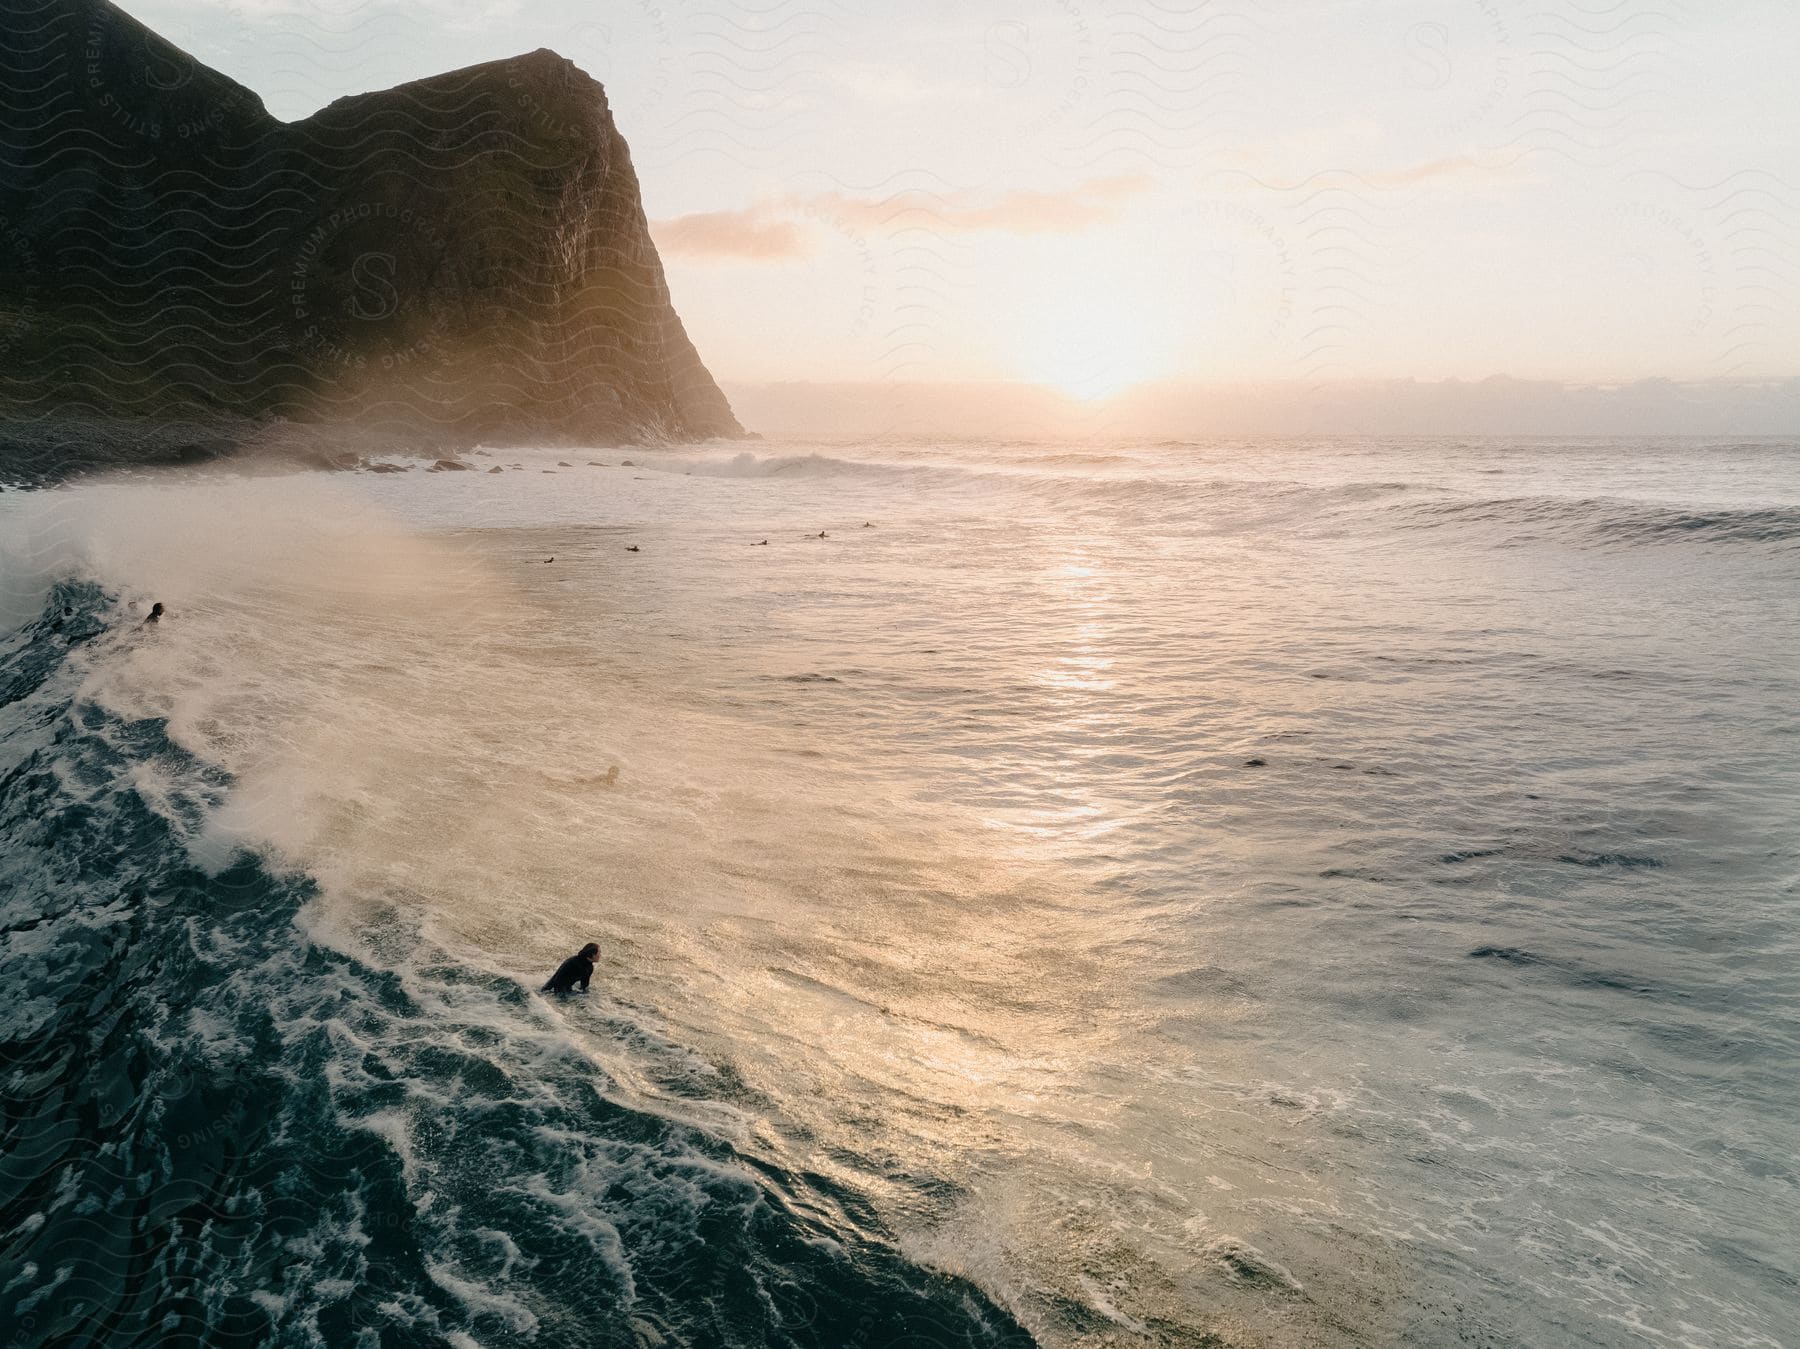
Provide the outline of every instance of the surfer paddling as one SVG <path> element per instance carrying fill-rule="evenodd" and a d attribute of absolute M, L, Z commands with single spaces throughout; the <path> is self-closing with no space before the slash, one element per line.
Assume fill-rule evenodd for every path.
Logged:
<path fill-rule="evenodd" d="M 573 993 L 577 985 L 582 993 L 587 993 L 599 950 L 598 944 L 590 942 L 577 953 L 563 962 L 543 987 L 541 991 L 567 996 Z"/>

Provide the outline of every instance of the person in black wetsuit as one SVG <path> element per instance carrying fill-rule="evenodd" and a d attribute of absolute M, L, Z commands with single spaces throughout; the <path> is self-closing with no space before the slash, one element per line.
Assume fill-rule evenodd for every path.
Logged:
<path fill-rule="evenodd" d="M 541 991 L 565 995 L 572 994 L 578 984 L 582 994 L 587 992 L 599 951 L 598 944 L 590 942 L 575 955 L 564 961 L 543 987 Z"/>
<path fill-rule="evenodd" d="M 149 613 L 143 621 L 144 623 L 151 624 L 158 623 L 162 617 L 165 611 L 164 606 L 161 602 L 155 602 Z"/>

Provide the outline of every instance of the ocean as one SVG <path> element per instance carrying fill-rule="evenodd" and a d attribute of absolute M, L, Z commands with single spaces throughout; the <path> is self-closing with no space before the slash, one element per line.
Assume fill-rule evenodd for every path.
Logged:
<path fill-rule="evenodd" d="M 308 473 L 230 466 L 124 474 L 0 496 L 0 1070 L 0 1331 L 11 1344 L 1086 1346 L 1797 1346 L 1800 1323 L 1800 446 L 1779 442 L 1315 439 L 1085 446 L 915 441 L 480 451 L 474 472 Z M 592 994 L 559 1003 L 534 990 L 586 940 L 602 947 Z"/>

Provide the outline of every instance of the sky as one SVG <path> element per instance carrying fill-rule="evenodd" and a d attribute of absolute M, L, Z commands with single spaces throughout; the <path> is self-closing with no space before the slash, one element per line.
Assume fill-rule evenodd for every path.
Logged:
<path fill-rule="evenodd" d="M 1792 95 L 1800 6 L 1788 0 L 988 0 L 853 5 L 829 0 L 123 0 L 132 15 L 257 91 L 277 117 L 303 118 L 333 98 L 547 45 L 602 79 L 632 152 L 676 304 L 708 365 L 724 384 L 1027 381 L 1087 403 L 1114 399 L 1149 381 L 1283 382 L 1531 380 L 1591 384 L 1800 376 L 1800 100 Z"/>

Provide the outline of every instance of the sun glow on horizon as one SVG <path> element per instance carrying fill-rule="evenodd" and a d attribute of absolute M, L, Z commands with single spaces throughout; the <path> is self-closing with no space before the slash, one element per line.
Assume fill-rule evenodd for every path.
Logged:
<path fill-rule="evenodd" d="M 1147 381 L 1144 379 L 1110 371 L 1098 370 L 1091 373 L 1045 379 L 1040 382 L 1077 402 L 1096 403 L 1107 401 Z"/>
<path fill-rule="evenodd" d="M 1091 312 L 1049 320 L 1021 342 L 1020 364 L 1030 381 L 1054 388 L 1076 401 L 1099 402 L 1166 373 L 1168 360 L 1155 350 L 1143 322 L 1124 312 Z"/>
<path fill-rule="evenodd" d="M 1177 341 L 1159 306 L 1136 286 L 1095 281 L 1045 297 L 1018 315 L 1022 326 L 1010 339 L 1017 369 L 1028 381 L 1050 387 L 1079 402 L 1100 402 L 1132 388 L 1175 373 Z"/>

